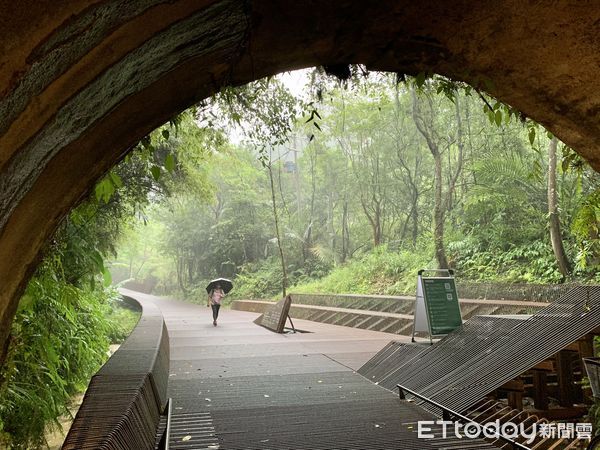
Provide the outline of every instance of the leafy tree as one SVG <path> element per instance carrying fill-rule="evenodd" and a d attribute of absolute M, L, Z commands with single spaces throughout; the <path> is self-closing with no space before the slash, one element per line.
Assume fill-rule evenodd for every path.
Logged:
<path fill-rule="evenodd" d="M 221 139 L 218 152 L 208 152 L 209 157 L 188 166 L 187 179 L 203 179 L 199 196 L 192 194 L 183 176 L 172 200 L 156 210 L 167 231 L 165 251 L 177 261 L 180 289 L 191 292 L 213 275 L 225 273 L 252 285 L 251 274 L 263 281 L 285 276 L 273 267 L 273 258 L 284 251 L 286 273 L 292 283 L 320 276 L 336 267 L 363 256 L 384 243 L 389 252 L 432 250 L 438 265 L 458 267 L 466 277 L 517 280 L 557 281 L 562 278 L 553 257 L 549 224 L 546 145 L 550 142 L 540 128 L 510 108 L 480 93 L 478 88 L 422 74 L 401 85 L 391 75 L 375 74 L 365 78 L 363 69 L 350 67 L 350 77 L 338 84 L 317 71 L 311 88 L 316 94 L 310 103 L 292 98 L 275 78 L 237 89 L 229 89 L 199 109 L 200 124 L 195 127 L 209 137 L 211 125 L 227 123 L 242 128 L 243 141 L 227 144 L 225 134 L 217 132 Z M 573 169 L 556 170 L 556 191 L 561 196 L 561 208 L 557 210 L 563 225 L 564 252 L 569 256 L 578 247 L 577 274 L 588 276 L 597 256 L 593 197 L 597 184 L 586 168 L 574 170 L 581 162 L 565 154 L 563 158 Z M 275 211 L 278 231 L 260 225 L 272 222 Z M 188 163 L 178 158 L 177 169 Z"/>
<path fill-rule="evenodd" d="M 434 101 L 440 101 L 434 98 L 426 90 L 422 90 L 421 102 L 417 97 L 416 89 L 412 89 L 413 105 L 413 121 L 426 142 L 434 161 L 434 196 L 433 219 L 433 236 L 437 263 L 439 268 L 444 269 L 449 268 L 444 243 L 444 231 L 446 212 L 452 208 L 452 201 L 455 188 L 463 167 L 464 142 L 461 115 L 458 95 L 454 99 L 456 113 L 455 134 L 442 136 L 444 132 L 436 119 L 441 105 L 434 105 Z M 444 188 L 443 169 L 444 150 L 448 156 L 447 179 L 447 184 Z M 452 148 L 456 149 L 455 162 L 450 155 Z"/>

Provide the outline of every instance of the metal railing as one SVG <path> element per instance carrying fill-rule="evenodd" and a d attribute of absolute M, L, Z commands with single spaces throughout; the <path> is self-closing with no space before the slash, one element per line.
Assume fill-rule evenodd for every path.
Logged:
<path fill-rule="evenodd" d="M 166 426 L 160 441 L 158 445 L 158 450 L 169 450 L 169 444 L 171 428 L 172 404 L 172 400 L 170 397 L 165 408 L 165 413 L 167 417 L 166 420 Z"/>
<path fill-rule="evenodd" d="M 485 431 L 489 432 L 501 440 L 511 445 L 513 449 L 527 450 L 531 450 L 530 448 L 507 437 L 498 432 L 498 430 L 488 426 L 480 424 L 464 415 L 452 410 L 437 402 L 414 391 L 397 383 L 397 387 L 399 390 L 399 396 L 401 400 L 405 400 L 405 392 L 438 408 L 442 411 L 442 420 L 450 420 L 466 422 L 475 426 L 481 431 Z"/>

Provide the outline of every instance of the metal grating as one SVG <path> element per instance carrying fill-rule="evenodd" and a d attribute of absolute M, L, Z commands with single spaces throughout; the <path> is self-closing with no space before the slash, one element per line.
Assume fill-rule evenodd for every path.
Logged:
<path fill-rule="evenodd" d="M 143 310 L 142 316 L 132 333 L 124 343 L 91 380 L 82 403 L 63 445 L 63 450 L 102 449 L 148 449 L 153 447 L 160 413 L 167 401 L 166 395 L 168 380 L 170 355 L 168 334 L 161 312 L 154 304 L 140 300 Z"/>
<path fill-rule="evenodd" d="M 223 448 L 232 449 L 271 449 L 275 450 L 288 449 L 304 450 L 357 449 L 400 449 L 405 450 L 462 449 L 495 449 L 497 448 L 480 440 L 469 440 L 452 438 L 424 440 L 417 437 L 415 419 L 423 414 L 415 405 L 399 405 L 399 400 L 392 398 L 378 399 L 377 404 L 365 401 L 360 403 L 322 403 L 317 410 L 311 405 L 262 409 L 246 409 L 222 411 L 213 413 Z M 436 434 L 441 437 L 441 430 Z"/>
<path fill-rule="evenodd" d="M 403 362 L 400 366 L 388 367 L 379 381 L 381 385 L 391 390 L 395 389 L 396 384 L 409 381 L 408 387 L 420 392 L 445 377 L 450 369 L 457 370 L 464 364 L 470 364 L 473 358 L 483 358 L 494 352 L 493 348 L 509 337 L 509 333 L 522 321 L 515 319 L 491 317 L 477 317 L 466 322 L 461 328 L 433 346 L 427 345 L 411 344 L 407 347 L 418 347 L 414 351 L 416 356 Z M 424 366 L 428 370 L 423 370 Z"/>
<path fill-rule="evenodd" d="M 352 369 L 338 362 L 340 357 L 354 361 L 358 349 L 364 352 L 381 348 L 388 341 L 363 331 L 320 325 L 316 328 L 324 333 L 285 335 L 274 334 L 253 325 L 248 314 L 228 310 L 218 328 L 202 324 L 206 311 L 197 306 L 157 300 L 166 316 L 169 329 L 173 336 L 171 354 L 173 360 L 169 382 L 169 397 L 173 399 L 172 419 L 181 423 L 180 433 L 169 441 L 172 448 L 209 448 L 218 444 L 221 449 L 267 450 L 272 449 L 340 449 L 465 450 L 469 448 L 490 450 L 494 447 L 481 441 L 425 440 L 417 438 L 415 421 L 435 417 L 415 404 L 400 401 L 397 394 L 370 383 Z"/>
<path fill-rule="evenodd" d="M 414 357 L 401 363 L 379 355 L 374 356 L 385 367 L 396 364 L 390 371 L 379 370 L 379 384 L 393 391 L 396 384 L 404 385 L 454 410 L 464 411 L 490 392 L 561 350 L 600 325 L 600 286 L 576 286 L 556 301 L 525 320 L 487 316 L 475 317 L 434 345 L 419 353 Z M 373 373 L 374 362 L 369 362 L 360 369 L 361 373 Z"/>
<path fill-rule="evenodd" d="M 195 412 L 191 413 L 184 413 L 172 416 L 169 444 L 169 450 L 213 450 L 221 448 L 218 437 L 216 435 L 212 417 L 210 412 Z M 166 425 L 166 419 L 162 418 L 160 423 L 156 441 L 155 450 L 159 449 L 160 438 Z"/>
<path fill-rule="evenodd" d="M 389 372 L 395 372 L 400 367 L 408 366 L 412 360 L 423 352 L 428 350 L 429 345 L 400 343 L 393 341 L 357 371 L 366 378 L 391 390 L 395 388 L 396 382 L 393 385 L 382 383 L 383 380 L 392 379 Z"/>
<path fill-rule="evenodd" d="M 158 404 L 154 389 L 149 375 L 139 376 L 105 377 L 97 374 L 92 380 L 85 395 L 84 400 L 62 448 L 66 450 L 99 449 L 146 449 L 151 447 L 155 440 L 156 426 L 159 421 L 159 413 Z"/>
<path fill-rule="evenodd" d="M 398 449 L 414 450 L 453 449 L 495 449 L 491 445 L 479 440 L 460 440 L 453 438 L 425 440 L 417 438 L 415 420 L 434 418 L 416 405 L 400 401 L 396 395 L 367 382 L 360 376 L 350 371 L 277 375 L 264 375 L 178 380 L 172 379 L 170 387 L 175 403 L 174 416 L 185 425 L 178 437 L 170 439 L 172 448 L 213 448 L 217 447 L 187 446 L 182 440 L 186 436 L 192 436 L 187 442 L 191 446 L 197 435 L 209 439 L 213 431 L 206 427 L 212 425 L 221 449 L 229 449 Z M 185 419 L 199 416 L 205 419 L 195 425 Z M 207 411 L 210 411 L 211 424 L 209 424 Z"/>

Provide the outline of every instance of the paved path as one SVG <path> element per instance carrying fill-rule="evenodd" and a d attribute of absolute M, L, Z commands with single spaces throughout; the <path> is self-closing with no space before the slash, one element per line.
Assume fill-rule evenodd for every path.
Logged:
<path fill-rule="evenodd" d="M 466 449 L 465 442 L 451 444 L 417 439 L 415 420 L 431 417 L 415 405 L 400 401 L 396 395 L 370 382 L 354 371 L 391 340 L 388 334 L 300 320 L 294 322 L 297 328 L 309 332 L 292 334 L 276 334 L 252 323 L 258 314 L 222 309 L 217 327 L 213 327 L 210 308 L 138 294 L 140 300 L 155 302 L 163 312 L 170 336 L 171 354 L 171 370 L 169 382 L 169 395 L 174 401 L 171 449 L 349 449 Z"/>

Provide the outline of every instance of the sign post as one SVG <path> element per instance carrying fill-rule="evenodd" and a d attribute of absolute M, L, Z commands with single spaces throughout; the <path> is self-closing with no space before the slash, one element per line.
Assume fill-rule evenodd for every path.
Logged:
<path fill-rule="evenodd" d="M 418 273 L 416 299 L 412 337 L 412 341 L 415 341 L 414 337 L 416 332 L 428 332 L 431 344 L 434 338 L 440 338 L 448 334 L 458 327 L 462 325 L 462 317 L 454 277 L 454 272 L 450 269 L 439 270 L 435 269 L 422 269 Z M 440 273 L 446 276 L 423 276 L 423 272 L 433 272 Z"/>

